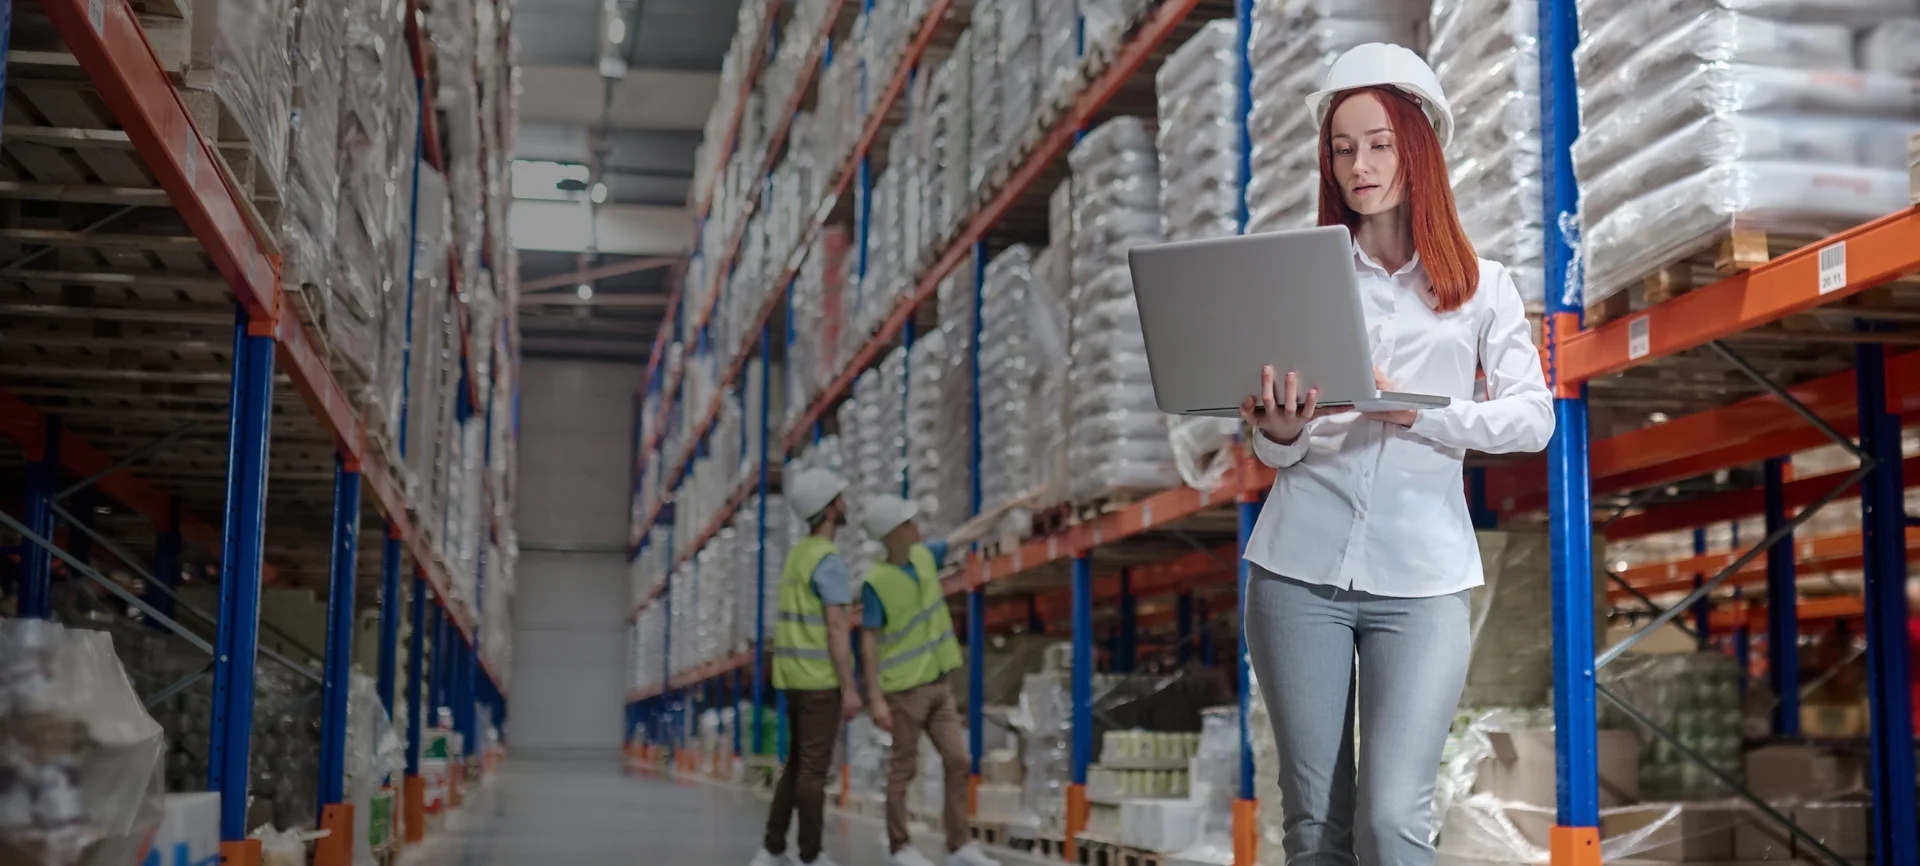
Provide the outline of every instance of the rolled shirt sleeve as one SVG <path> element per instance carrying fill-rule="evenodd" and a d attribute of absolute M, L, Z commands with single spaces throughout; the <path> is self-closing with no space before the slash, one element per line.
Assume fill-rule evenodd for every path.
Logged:
<path fill-rule="evenodd" d="M 862 584 L 862 628 L 875 631 L 884 629 L 886 622 L 886 614 L 878 594 L 870 584 Z"/>
<path fill-rule="evenodd" d="M 1251 432 L 1255 456 L 1270 468 L 1283 469 L 1299 463 L 1307 453 L 1312 430 L 1317 420 L 1309 422 L 1292 444 L 1283 445 L 1274 441 L 1262 432 L 1256 430 Z"/>

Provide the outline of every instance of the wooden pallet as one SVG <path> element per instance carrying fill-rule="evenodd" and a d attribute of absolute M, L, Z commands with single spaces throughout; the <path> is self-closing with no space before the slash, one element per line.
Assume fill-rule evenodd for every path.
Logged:
<path fill-rule="evenodd" d="M 209 136 L 222 159 L 219 167 L 231 187 L 241 193 L 241 198 L 251 206 L 243 210 L 256 235 L 273 247 L 269 252 L 276 255 L 282 207 L 282 186 L 286 164 L 285 142 L 276 155 L 255 143 L 240 119 L 243 115 L 226 95 L 212 86 L 213 72 L 206 70 L 188 70 L 186 85 L 179 89 L 180 97 L 196 127 L 203 136 Z"/>
<path fill-rule="evenodd" d="M 1170 860 L 1170 855 L 1134 848 L 1121 848 L 1119 862 L 1114 866 L 1164 866 Z"/>
<path fill-rule="evenodd" d="M 1659 304 L 1707 285 L 1766 263 L 1773 257 L 1805 245 L 1810 238 L 1742 229 L 1732 229 L 1702 240 L 1678 260 L 1654 268 L 1638 280 L 1587 306 L 1584 325 L 1591 328 L 1622 318 L 1635 310 Z"/>
<path fill-rule="evenodd" d="M 1065 859 L 1065 843 L 1064 838 L 1058 835 L 1042 834 L 1034 839 L 1034 845 L 1032 849 L 1041 857 L 1055 859 Z"/>

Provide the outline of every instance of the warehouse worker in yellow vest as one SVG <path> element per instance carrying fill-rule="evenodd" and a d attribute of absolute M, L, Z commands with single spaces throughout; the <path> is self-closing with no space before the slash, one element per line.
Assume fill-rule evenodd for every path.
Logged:
<path fill-rule="evenodd" d="M 773 686 L 785 692 L 790 732 L 791 752 L 777 784 L 762 850 L 751 860 L 751 866 L 788 866 L 786 831 L 795 811 L 798 815 L 797 862 L 809 866 L 833 866 L 822 850 L 823 818 L 827 778 L 841 722 L 857 716 L 861 708 L 850 643 L 850 571 L 831 540 L 846 518 L 845 481 L 831 472 L 815 469 L 798 472 L 785 481 L 785 494 L 796 515 L 806 522 L 810 533 L 791 548 L 780 576 L 773 668 Z"/>
<path fill-rule="evenodd" d="M 899 497 L 881 496 L 866 500 L 859 517 L 870 537 L 885 544 L 885 558 L 872 566 L 863 589 L 862 638 L 870 711 L 875 726 L 891 732 L 892 744 L 887 783 L 886 825 L 893 866 L 933 866 L 932 862 L 909 844 L 907 791 L 916 774 L 920 736 L 926 732 L 943 761 L 945 797 L 943 816 L 948 866 L 1000 866 L 971 841 L 967 823 L 967 797 L 970 766 L 966 730 L 955 699 L 943 677 L 962 665 L 962 655 L 942 592 L 938 574 L 951 542 L 966 543 L 958 539 L 923 541 L 916 523 L 917 505 Z"/>

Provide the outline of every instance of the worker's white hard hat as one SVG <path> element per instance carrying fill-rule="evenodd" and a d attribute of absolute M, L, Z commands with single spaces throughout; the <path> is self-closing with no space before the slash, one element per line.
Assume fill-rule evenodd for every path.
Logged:
<path fill-rule="evenodd" d="M 1317 130 L 1324 126 L 1330 108 L 1339 92 L 1374 86 L 1391 86 L 1415 98 L 1431 122 L 1442 150 L 1448 146 L 1454 125 L 1450 106 L 1434 71 L 1418 54 L 1402 46 L 1388 43 L 1365 43 L 1352 48 L 1338 58 L 1329 69 L 1323 88 L 1307 97 Z"/>
<path fill-rule="evenodd" d="M 787 499 L 795 514 L 803 520 L 811 520 L 825 510 L 847 487 L 846 481 L 832 472 L 822 469 L 805 469 L 786 481 L 784 486 Z"/>
<path fill-rule="evenodd" d="M 916 517 L 920 507 L 910 500 L 895 496 L 882 495 L 870 498 L 863 503 L 860 515 L 862 526 L 873 540 L 881 540 L 895 529 Z"/>

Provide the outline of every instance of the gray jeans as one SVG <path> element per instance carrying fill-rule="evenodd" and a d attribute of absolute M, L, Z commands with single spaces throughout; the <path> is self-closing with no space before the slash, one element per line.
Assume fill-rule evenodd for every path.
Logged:
<path fill-rule="evenodd" d="M 1429 834 L 1433 792 L 1441 755 L 1465 682 L 1470 648 L 1469 592 L 1429 598 L 1391 598 L 1288 580 L 1254 566 L 1249 584 L 1245 628 L 1250 655 L 1272 722 L 1278 752 L 1285 855 L 1290 866 L 1428 866 L 1435 860 Z M 1357 766 L 1354 756 L 1356 700 L 1361 736 Z"/>

